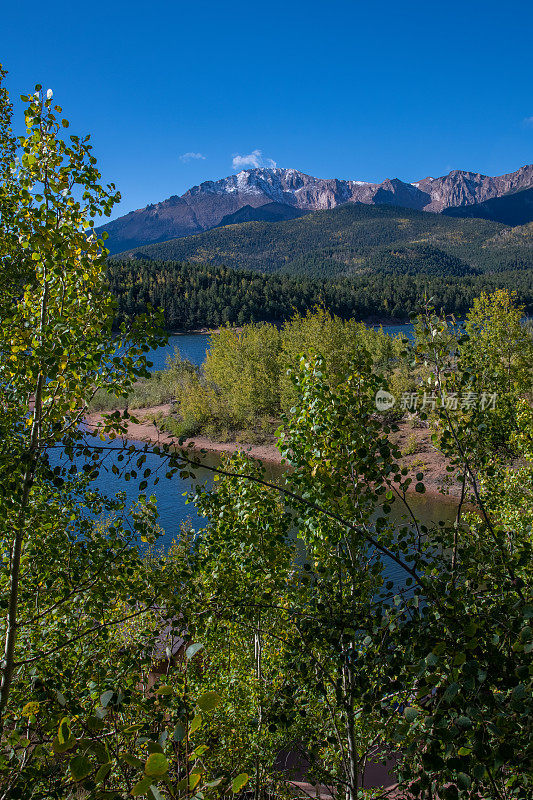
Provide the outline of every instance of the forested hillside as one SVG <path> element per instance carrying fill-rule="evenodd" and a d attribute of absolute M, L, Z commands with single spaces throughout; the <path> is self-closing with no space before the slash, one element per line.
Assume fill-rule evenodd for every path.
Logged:
<path fill-rule="evenodd" d="M 241 271 L 219 266 L 198 265 L 189 263 L 136 260 L 122 261 L 114 259 L 108 261 L 108 279 L 119 306 L 119 319 L 128 319 L 147 309 L 148 304 L 163 308 L 167 329 L 194 329 L 202 326 L 215 327 L 227 323 L 240 325 L 251 321 L 281 321 L 290 318 L 295 310 L 302 312 L 316 305 L 322 305 L 342 318 L 371 319 L 406 319 L 411 312 L 417 309 L 424 294 L 435 297 L 436 307 L 462 317 L 480 291 L 503 287 L 516 290 L 529 313 L 533 312 L 533 272 L 528 269 L 491 273 L 456 275 L 390 273 L 390 267 L 349 278 L 313 279 L 282 274 L 266 275 L 250 271 Z"/>
<path fill-rule="evenodd" d="M 498 223 L 476 219 L 457 219 L 431 213 L 384 205 L 347 204 L 333 209 L 315 212 L 297 219 L 278 222 L 251 222 L 219 228 L 201 234 L 150 245 L 121 254 L 118 258 L 187 261 L 195 263 L 218 265 L 267 273 L 280 272 L 316 277 L 349 276 L 369 274 L 378 268 L 397 273 L 425 272 L 444 276 L 529 267 L 533 265 L 532 234 L 527 230 L 519 237 L 505 236 L 509 229 Z"/>

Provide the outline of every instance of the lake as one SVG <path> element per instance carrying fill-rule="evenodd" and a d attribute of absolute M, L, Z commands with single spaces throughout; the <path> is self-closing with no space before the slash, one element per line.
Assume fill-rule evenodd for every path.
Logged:
<path fill-rule="evenodd" d="M 188 360 L 195 365 L 200 366 L 205 359 L 211 336 L 210 334 L 184 334 L 182 335 L 170 335 L 166 346 L 151 351 L 147 354 L 147 358 L 153 363 L 152 369 L 153 371 L 164 369 L 168 358 L 174 355 L 178 350 L 182 358 Z"/>

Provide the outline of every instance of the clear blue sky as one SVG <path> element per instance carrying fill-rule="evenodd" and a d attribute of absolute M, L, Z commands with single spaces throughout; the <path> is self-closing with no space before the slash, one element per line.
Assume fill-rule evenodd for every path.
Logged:
<path fill-rule="evenodd" d="M 250 159 L 298 169 L 313 175 L 375 181 L 394 176 L 408 181 L 444 174 L 455 167 L 498 175 L 533 161 L 533 4 L 527 0 L 499 2 L 473 0 L 381 2 L 354 0 L 272 0 L 268 3 L 196 1 L 96 0 L 88 5 L 60 0 L 5 3 L 0 22 L 0 59 L 9 71 L 8 87 L 14 99 L 38 82 L 53 89 L 76 133 L 91 132 L 104 179 L 114 181 L 124 196 L 118 214 L 184 192 L 189 186 L 233 173 L 233 158 L 261 151 Z"/>

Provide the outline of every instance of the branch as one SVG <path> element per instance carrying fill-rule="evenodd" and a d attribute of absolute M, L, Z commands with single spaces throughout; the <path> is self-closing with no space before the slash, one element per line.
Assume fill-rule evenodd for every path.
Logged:
<path fill-rule="evenodd" d="M 173 441 L 171 445 L 180 449 L 179 460 L 193 467 L 203 469 L 227 477 L 233 477 L 253 482 L 264 487 L 274 489 L 292 500 L 332 519 L 351 530 L 355 532 L 384 555 L 391 559 L 414 579 L 418 585 L 424 588 L 426 592 L 431 593 L 430 585 L 411 567 L 369 533 L 364 526 L 358 526 L 352 523 L 331 511 L 327 510 L 311 500 L 307 500 L 288 489 L 248 473 L 238 473 L 225 469 L 202 463 L 189 458 L 183 454 L 182 445 Z M 155 452 L 146 446 L 140 452 L 161 456 L 160 452 Z M 107 450 L 117 452 L 118 448 L 94 445 L 101 451 Z M 175 454 L 165 453 L 166 457 L 170 459 L 175 458 Z M 48 449 L 60 448 L 60 445 L 55 445 Z M 124 450 L 128 449 L 124 443 Z"/>
<path fill-rule="evenodd" d="M 31 658 L 20 661 L 14 663 L 12 667 L 17 668 L 29 664 L 46 657 L 83 638 L 94 632 L 111 627 L 139 616 L 153 610 L 153 604 L 156 598 L 155 596 L 146 606 L 135 612 L 112 621 L 93 626 L 74 637 L 72 637 L 61 644 L 47 651 L 42 651 Z"/>

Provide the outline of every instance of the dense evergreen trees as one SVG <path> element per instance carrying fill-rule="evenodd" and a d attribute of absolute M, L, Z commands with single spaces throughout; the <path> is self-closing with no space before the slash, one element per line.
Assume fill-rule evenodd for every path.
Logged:
<path fill-rule="evenodd" d="M 532 229 L 527 225 L 514 229 L 480 219 L 458 219 L 391 206 L 369 206 L 351 204 L 282 222 L 251 222 L 223 227 L 198 235 L 147 246 L 114 258 L 108 265 L 111 288 L 118 299 L 122 319 L 146 308 L 147 302 L 163 308 L 169 329 L 287 319 L 294 310 L 303 311 L 318 303 L 344 318 L 407 318 L 427 292 L 434 297 L 437 309 L 463 316 L 480 291 L 503 287 L 517 290 L 520 301 L 529 309 L 532 303 Z"/>
<path fill-rule="evenodd" d="M 302 312 L 316 305 L 322 305 L 342 318 L 371 319 L 405 319 L 418 308 L 421 299 L 425 294 L 433 296 L 436 308 L 463 317 L 479 292 L 500 287 L 516 290 L 519 301 L 530 314 L 533 309 L 533 275 L 531 270 L 513 263 L 513 269 L 469 275 L 470 269 L 461 270 L 461 262 L 446 255 L 447 274 L 434 274 L 429 268 L 424 272 L 414 272 L 415 257 L 412 250 L 397 269 L 384 258 L 375 272 L 332 280 L 298 277 L 286 274 L 269 275 L 217 266 L 175 262 L 136 260 L 108 262 L 108 280 L 119 307 L 118 319 L 124 320 L 146 310 L 149 304 L 163 309 L 168 330 L 216 327 L 227 323 L 239 325 L 255 321 L 284 321 L 296 311 Z M 420 265 L 428 262 L 428 252 L 419 248 L 415 254 Z"/>

